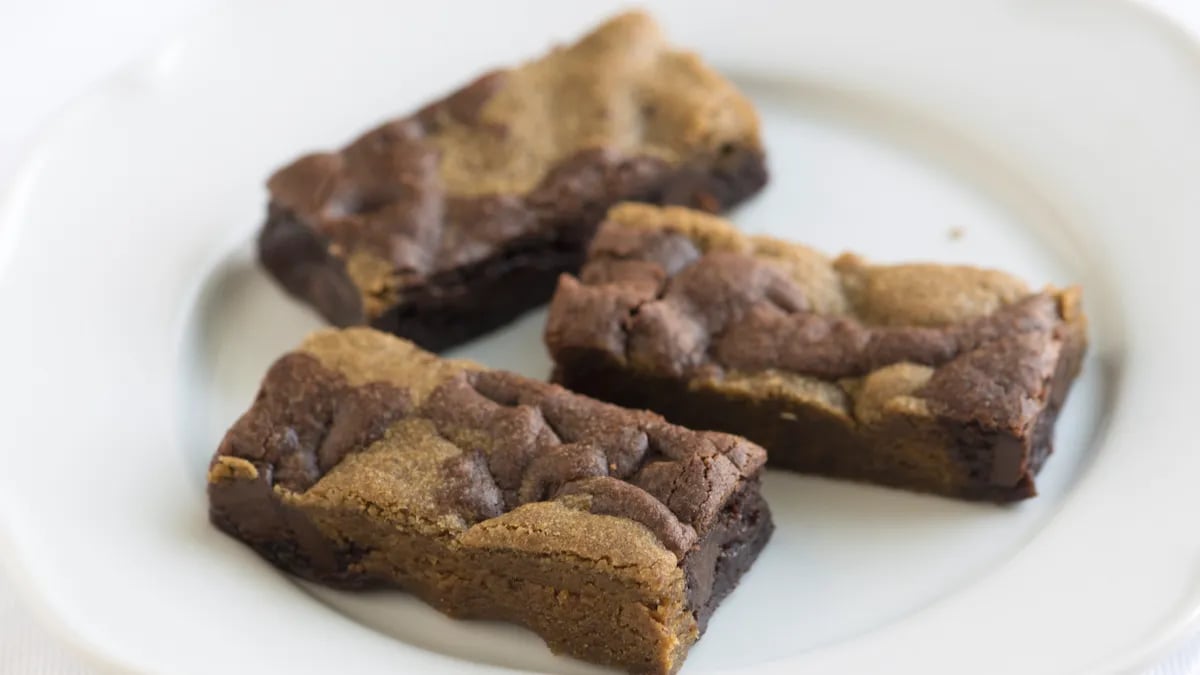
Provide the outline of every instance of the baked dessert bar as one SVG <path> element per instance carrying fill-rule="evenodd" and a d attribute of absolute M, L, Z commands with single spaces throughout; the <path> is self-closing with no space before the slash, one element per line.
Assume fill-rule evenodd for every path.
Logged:
<path fill-rule="evenodd" d="M 427 349 L 440 350 L 482 334 L 547 301 L 561 272 L 577 270 L 596 225 L 610 206 L 621 200 L 682 204 L 721 211 L 757 192 L 767 181 L 757 116 L 749 101 L 694 54 L 670 49 L 650 17 L 637 12 L 617 16 L 574 44 L 516 68 L 492 72 L 413 114 L 373 129 L 338 152 L 310 153 L 270 177 L 268 217 L 258 239 L 261 263 L 290 293 L 312 305 L 331 323 L 341 326 L 365 324 L 411 339 Z"/>
<path fill-rule="evenodd" d="M 367 328 L 320 331 L 272 365 L 252 406 L 229 430 L 210 466 L 208 485 L 212 521 L 279 567 L 305 578 L 341 587 L 393 586 L 408 590 L 450 616 L 514 621 L 535 630 L 554 651 L 640 673 L 670 673 L 677 669 L 713 611 L 751 565 L 772 532 L 771 516 L 758 491 L 765 451 L 736 436 L 674 427 L 655 414 L 624 409 L 580 396 L 553 385 L 459 361 L 442 360 L 404 340 Z"/>
<path fill-rule="evenodd" d="M 969 499 L 1007 502 L 1035 496 L 1035 475 L 1051 452 L 1054 423 L 1084 356 L 1086 324 L 1078 288 L 1035 290 L 998 271 L 935 264 L 873 265 L 851 254 L 831 259 L 805 246 L 743 235 L 719 218 L 688 209 L 625 204 L 614 207 L 601 227 L 579 277 L 563 276 L 551 304 L 545 339 L 556 365 L 556 380 L 571 389 L 625 406 L 653 409 L 678 424 L 739 434 L 765 447 L 773 466 Z"/>

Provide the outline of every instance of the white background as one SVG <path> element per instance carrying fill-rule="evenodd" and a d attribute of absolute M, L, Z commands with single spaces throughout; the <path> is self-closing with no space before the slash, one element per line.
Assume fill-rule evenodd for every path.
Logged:
<path fill-rule="evenodd" d="M 138 57 L 153 50 L 193 17 L 210 10 L 219 0 L 108 0 L 99 3 L 86 0 L 0 0 L 0 191 L 7 185 L 23 156 L 48 120 L 71 100 Z M 0 576 L 0 674 L 91 675 L 95 672 L 38 625 L 11 584 Z M 1170 654 L 1152 675 L 1200 675 L 1200 638 Z M 1173 16 L 1200 40 L 1200 0 L 1144 0 Z"/>

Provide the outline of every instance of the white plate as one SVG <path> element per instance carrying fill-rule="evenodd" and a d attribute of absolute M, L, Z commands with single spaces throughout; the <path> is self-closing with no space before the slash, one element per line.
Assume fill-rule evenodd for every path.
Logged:
<path fill-rule="evenodd" d="M 934 259 L 1004 267 L 1038 283 L 1084 283 L 1094 346 L 1059 426 L 1058 449 L 1041 477 L 1042 497 L 1011 509 L 963 503 L 771 472 L 766 483 L 779 530 L 759 562 L 717 614 L 685 666 L 688 672 L 756 670 L 796 673 L 1091 673 L 1136 667 L 1190 623 L 1200 607 L 1195 403 L 1200 367 L 1195 356 L 1200 156 L 1200 60 L 1174 28 L 1126 3 L 1049 0 L 863 0 L 780 4 L 746 1 L 705 8 L 682 0 L 652 4 L 676 42 L 695 47 L 744 86 L 764 113 L 773 184 L 735 216 L 744 227 L 885 260 Z M 380 119 L 412 108 L 488 66 L 513 62 L 578 33 L 612 9 L 595 3 L 477 1 L 448 8 L 364 0 L 339 5 L 242 3 L 216 13 L 158 55 L 78 104 L 45 136 L 0 214 L 0 414 L 4 421 L 0 498 L 6 562 L 43 614 L 90 654 L 115 668 L 149 672 L 397 673 L 514 668 L 588 673 L 586 664 L 551 656 L 533 635 L 509 626 L 450 621 L 401 593 L 349 595 L 297 585 L 206 524 L 204 466 L 223 430 L 248 403 L 267 364 L 318 322 L 277 290 L 253 264 L 248 242 L 264 210 L 263 177 L 300 150 L 338 145 Z M 548 369 L 537 312 L 498 334 L 458 350 L 492 365 L 543 377 Z"/>

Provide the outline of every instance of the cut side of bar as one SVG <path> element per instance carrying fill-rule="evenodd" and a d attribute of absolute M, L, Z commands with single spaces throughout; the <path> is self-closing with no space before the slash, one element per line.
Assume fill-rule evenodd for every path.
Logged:
<path fill-rule="evenodd" d="M 579 269 L 587 243 L 608 208 L 621 200 L 683 204 L 714 211 L 724 210 L 760 190 L 767 178 L 756 112 L 746 98 L 693 54 L 671 49 L 650 17 L 636 11 L 613 18 L 574 44 L 515 68 L 492 72 L 412 114 L 371 130 L 338 152 L 309 154 L 271 176 L 268 217 L 259 237 L 260 260 L 290 293 L 312 305 L 330 322 L 341 326 L 369 324 L 438 351 L 507 323 L 522 312 L 548 301 L 559 273 Z"/>
<path fill-rule="evenodd" d="M 936 264 L 872 265 L 851 254 L 832 259 L 803 245 L 741 234 L 721 218 L 687 209 L 623 203 L 612 210 L 602 225 L 579 277 L 564 276 L 552 301 L 545 338 L 556 365 L 555 379 L 571 389 L 626 406 L 651 409 L 684 426 L 737 433 L 767 448 L 772 466 L 976 500 L 1015 501 L 1036 495 L 1035 475 L 1051 452 L 1054 423 L 1081 365 L 1086 346 L 1086 324 L 1078 288 L 1033 290 L 1000 271 Z"/>
<path fill-rule="evenodd" d="M 771 516 L 758 491 L 765 451 L 741 438 L 722 433 L 689 431 L 648 412 L 627 410 L 568 392 L 560 387 L 461 361 L 443 360 L 403 340 L 366 328 L 319 331 L 272 366 L 252 407 L 229 429 L 210 466 L 208 481 L 211 521 L 281 568 L 305 578 L 343 588 L 387 586 L 408 590 L 453 617 L 511 620 L 537 632 L 553 651 L 636 672 L 674 673 L 718 604 L 748 569 L 772 533 Z"/>

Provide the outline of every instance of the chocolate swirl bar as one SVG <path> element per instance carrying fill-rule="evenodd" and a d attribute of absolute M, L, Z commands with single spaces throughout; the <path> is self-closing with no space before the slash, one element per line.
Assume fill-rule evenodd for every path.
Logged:
<path fill-rule="evenodd" d="M 1034 477 L 1051 451 L 1053 426 L 1086 350 L 1085 322 L 1078 289 L 1033 291 L 1006 273 L 966 267 L 928 264 L 874 266 L 851 254 L 833 260 L 805 246 L 741 234 L 720 218 L 686 209 L 627 204 L 614 208 L 599 231 L 579 278 L 564 276 L 551 305 L 545 340 L 556 363 L 556 380 L 576 391 L 632 407 L 653 409 L 680 425 L 737 433 L 766 447 L 771 465 L 969 499 L 1011 501 L 1036 495 Z"/>
<path fill-rule="evenodd" d="M 230 428 L 210 466 L 208 485 L 212 521 L 281 568 L 308 579 L 350 589 L 380 585 L 404 588 L 451 616 L 514 621 L 535 630 L 557 652 L 639 672 L 673 673 L 704 629 L 710 615 L 755 559 L 773 530 L 770 514 L 758 490 L 766 452 L 745 440 L 723 433 L 689 431 L 648 412 L 627 410 L 568 392 L 560 387 L 464 362 L 439 359 L 406 341 L 366 328 L 320 331 L 272 366 L 252 407 Z"/>
<path fill-rule="evenodd" d="M 268 219 L 259 236 L 260 260 L 290 293 L 314 306 L 329 322 L 341 326 L 365 324 L 403 336 L 433 351 L 449 347 L 502 325 L 550 298 L 558 273 L 578 270 L 587 244 L 608 207 L 621 200 L 681 204 L 721 211 L 757 192 L 767 182 L 756 112 L 731 84 L 690 53 L 669 49 L 653 20 L 641 12 L 617 16 L 577 42 L 517 68 L 492 72 L 413 114 L 370 131 L 339 151 L 306 155 L 270 177 Z"/>

